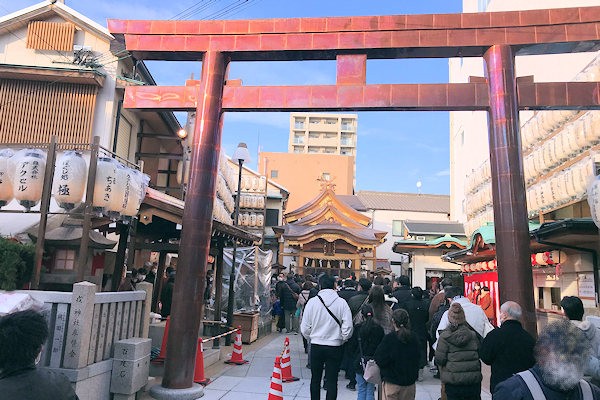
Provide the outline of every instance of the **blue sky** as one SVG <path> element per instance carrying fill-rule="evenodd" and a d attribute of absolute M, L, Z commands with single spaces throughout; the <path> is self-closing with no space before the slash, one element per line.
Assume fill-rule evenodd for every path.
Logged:
<path fill-rule="evenodd" d="M 449 129 L 448 112 L 358 112 L 357 190 L 367 190 L 401 192 L 416 192 L 416 182 L 421 179 L 424 193 L 449 194 Z M 65 0 L 68 6 L 104 25 L 107 18 L 132 19 L 177 19 L 181 12 L 194 13 L 188 19 L 233 19 L 404 14 L 461 12 L 461 0 L 429 0 L 425 1 L 403 0 L 306 0 L 300 1 L 278 0 L 173 0 L 168 2 L 153 0 L 105 0 L 100 2 L 85 0 Z M 228 113 L 225 117 L 222 147 L 230 155 L 241 140 L 247 143 L 253 157 L 250 167 L 256 168 L 258 146 L 268 152 L 287 152 L 289 113 Z M 266 63 L 233 63 L 230 68 L 230 79 L 242 78 L 244 85 L 272 85 L 335 84 L 335 62 L 310 61 L 297 63 L 288 62 Z M 429 59 L 425 60 L 369 60 L 367 64 L 367 83 L 439 83 L 448 81 L 448 59 Z M 183 85 L 193 72 L 197 78 L 201 68 L 200 63 L 147 62 L 148 67 L 159 85 Z M 37 3 L 30 0 L 0 0 L 0 16 Z"/>

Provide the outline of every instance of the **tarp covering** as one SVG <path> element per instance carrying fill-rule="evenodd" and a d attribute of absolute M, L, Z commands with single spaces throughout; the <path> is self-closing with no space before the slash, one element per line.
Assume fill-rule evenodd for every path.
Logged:
<path fill-rule="evenodd" d="M 236 252 L 234 290 L 234 312 L 243 311 L 260 311 L 259 327 L 270 324 L 271 322 L 271 310 L 270 285 L 272 269 L 273 253 L 271 250 L 265 251 L 257 247 L 238 247 Z M 231 269 L 233 248 L 225 248 L 223 252 L 223 289 L 221 302 L 222 306 L 222 310 L 227 310 L 229 287 L 229 281 Z"/>

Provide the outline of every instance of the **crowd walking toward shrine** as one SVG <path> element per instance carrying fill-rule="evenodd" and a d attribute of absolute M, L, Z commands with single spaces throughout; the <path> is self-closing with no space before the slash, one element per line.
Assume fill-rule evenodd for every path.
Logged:
<path fill-rule="evenodd" d="M 274 314 L 278 331 L 302 335 L 311 375 L 310 390 L 311 400 L 319 400 L 321 387 L 326 390 L 326 400 L 337 399 L 339 372 L 344 371 L 348 389 L 357 392 L 357 400 L 374 400 L 376 391 L 386 400 L 401 400 L 416 399 L 416 382 L 422 380 L 425 368 L 429 368 L 441 382 L 440 400 L 473 400 L 481 398 L 483 376 L 480 362 L 491 366 L 490 389 L 493 400 L 600 399 L 600 328 L 584 317 L 583 302 L 576 296 L 565 296 L 560 303 L 565 317 L 545 325 L 536 340 L 521 325 L 522 310 L 519 304 L 510 300 L 502 304 L 496 320 L 489 288 L 475 284 L 469 294 L 447 277 L 426 290 L 411 286 L 408 275 L 392 280 L 378 276 L 373 280 L 353 276 L 343 279 L 324 274 L 318 277 L 279 273 L 273 286 Z"/>

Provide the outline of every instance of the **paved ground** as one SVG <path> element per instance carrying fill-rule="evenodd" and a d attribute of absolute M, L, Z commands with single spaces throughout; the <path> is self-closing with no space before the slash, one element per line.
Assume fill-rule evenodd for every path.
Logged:
<path fill-rule="evenodd" d="M 244 357 L 250 363 L 240 366 L 232 366 L 225 364 L 221 361 L 206 369 L 206 375 L 213 380 L 205 389 L 203 400 L 240 400 L 251 396 L 257 399 L 266 399 L 268 395 L 275 357 L 281 354 L 286 334 L 274 333 L 249 346 L 243 345 Z M 301 337 L 297 335 L 290 335 L 292 370 L 293 375 L 301 380 L 283 384 L 285 400 L 297 399 L 302 400 L 310 398 L 310 370 L 306 368 L 307 357 L 304 352 Z M 416 400 L 437 400 L 440 395 L 440 381 L 432 377 L 431 373 L 426 369 L 424 380 L 417 383 Z M 356 392 L 346 389 L 347 381 L 341 372 L 338 384 L 338 400 L 356 400 Z M 489 400 L 491 397 L 487 388 L 489 381 L 489 369 L 484 366 L 484 378 L 482 394 L 482 400 Z M 222 349 L 223 359 L 228 359 L 232 347 L 226 347 Z M 325 393 L 322 389 L 320 398 L 325 399 Z M 151 399 L 145 393 L 142 399 Z"/>

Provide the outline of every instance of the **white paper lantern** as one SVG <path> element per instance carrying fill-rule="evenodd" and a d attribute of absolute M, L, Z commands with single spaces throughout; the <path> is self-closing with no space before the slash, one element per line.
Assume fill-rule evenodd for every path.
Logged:
<path fill-rule="evenodd" d="M 117 169 L 119 165 L 113 158 L 103 157 L 98 159 L 95 182 L 94 191 L 93 206 L 97 212 L 104 212 L 111 201 L 111 198 L 117 189 Z"/>
<path fill-rule="evenodd" d="M 4 149 L 0 151 L 0 208 L 6 205 L 14 198 L 13 191 L 13 184 L 12 180 L 14 171 L 13 170 L 14 165 L 10 158 L 13 157 L 14 153 L 11 149 Z"/>
<path fill-rule="evenodd" d="M 261 176 L 259 179 L 259 191 L 265 192 L 266 190 L 266 178 L 265 176 Z"/>
<path fill-rule="evenodd" d="M 256 226 L 257 216 L 255 213 L 251 213 L 249 219 L 249 226 L 253 226 L 252 227 Z"/>
<path fill-rule="evenodd" d="M 145 197 L 147 188 L 150 180 L 149 176 L 135 169 L 127 169 L 128 173 L 128 178 L 125 183 L 125 186 L 123 202 L 124 206 L 122 209 L 121 214 L 127 217 L 135 217 L 138 213 L 141 205 Z"/>
<path fill-rule="evenodd" d="M 252 179 L 250 176 L 244 175 L 242 178 L 243 187 L 242 190 L 249 191 L 252 189 Z"/>
<path fill-rule="evenodd" d="M 263 208 L 265 207 L 265 198 L 263 196 L 259 196 L 258 199 L 257 207 L 262 209 Z"/>
<path fill-rule="evenodd" d="M 78 204 L 82 202 L 84 193 L 86 188 L 87 178 L 87 165 L 80 152 L 74 151 L 66 151 L 60 158 L 56 164 L 54 173 L 53 188 L 53 195 L 59 206 L 66 210 L 71 210 Z"/>
<path fill-rule="evenodd" d="M 264 225 L 264 216 L 261 214 L 257 214 L 256 225 L 256 226 L 261 227 L 265 226 Z"/>
<path fill-rule="evenodd" d="M 251 196 L 251 208 L 257 208 L 258 206 L 258 196 Z"/>
<path fill-rule="evenodd" d="M 28 210 L 35 205 L 41 200 L 44 184 L 44 173 L 46 165 L 46 155 L 43 151 L 31 149 L 23 151 L 21 157 L 17 156 L 15 171 L 13 182 L 13 190 L 15 199 L 24 207 Z"/>

